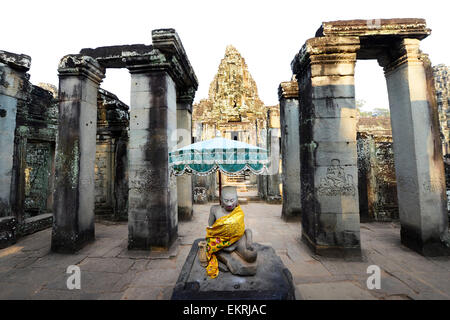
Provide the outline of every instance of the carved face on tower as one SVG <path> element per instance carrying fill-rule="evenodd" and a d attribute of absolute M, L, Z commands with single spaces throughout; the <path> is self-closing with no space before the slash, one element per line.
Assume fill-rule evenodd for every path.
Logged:
<path fill-rule="evenodd" d="M 228 186 L 222 188 L 221 201 L 221 205 L 225 210 L 230 212 L 234 210 L 238 204 L 238 199 L 236 187 Z"/>

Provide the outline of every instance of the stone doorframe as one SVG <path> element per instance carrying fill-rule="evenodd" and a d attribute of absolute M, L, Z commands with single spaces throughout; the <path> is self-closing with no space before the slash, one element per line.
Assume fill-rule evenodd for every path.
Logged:
<path fill-rule="evenodd" d="M 177 33 L 172 29 L 152 30 L 152 45 L 133 45 L 102 47 L 94 49 L 82 49 L 79 54 L 65 56 L 61 59 L 58 70 L 59 76 L 59 123 L 56 150 L 56 165 L 54 199 L 54 220 L 52 236 L 52 250 L 58 252 L 75 252 L 95 238 L 94 217 L 94 170 L 96 143 L 97 91 L 107 68 L 127 68 L 131 75 L 130 125 L 128 151 L 129 196 L 128 207 L 128 225 L 129 229 L 128 248 L 150 250 L 155 247 L 168 249 L 177 237 L 178 218 L 177 213 L 177 191 L 176 178 L 170 175 L 168 165 L 168 152 L 177 145 L 177 137 L 173 135 L 177 128 L 177 109 L 187 109 L 189 114 L 198 85 L 198 81 Z"/>
<path fill-rule="evenodd" d="M 357 59 L 376 59 L 384 69 L 388 90 L 394 146 L 394 153 L 401 227 L 401 243 L 424 255 L 444 255 L 449 253 L 448 221 L 446 203 L 444 169 L 440 143 L 438 118 L 431 67 L 428 57 L 419 50 L 419 42 L 431 33 L 423 19 L 381 19 L 373 21 L 359 20 L 324 22 L 317 32 L 315 38 L 307 40 L 290 65 L 299 85 L 299 119 L 301 179 L 302 239 L 318 254 L 337 256 L 361 255 L 358 192 L 356 138 L 356 116 L 354 78 L 354 68 Z"/>

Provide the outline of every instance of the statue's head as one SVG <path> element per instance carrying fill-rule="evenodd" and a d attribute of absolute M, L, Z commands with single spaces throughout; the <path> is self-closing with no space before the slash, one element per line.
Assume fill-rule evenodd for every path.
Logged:
<path fill-rule="evenodd" d="M 221 204 L 223 208 L 227 211 L 231 211 L 230 212 L 234 210 L 238 204 L 238 197 L 236 187 L 231 186 L 227 186 L 222 188 L 221 199 Z"/>

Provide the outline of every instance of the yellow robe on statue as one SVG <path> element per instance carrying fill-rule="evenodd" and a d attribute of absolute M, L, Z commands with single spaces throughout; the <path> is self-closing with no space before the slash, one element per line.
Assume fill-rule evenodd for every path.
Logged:
<path fill-rule="evenodd" d="M 208 264 L 206 268 L 207 274 L 212 278 L 216 278 L 219 273 L 218 262 L 217 258 L 214 253 L 222 249 L 231 245 L 242 237 L 245 231 L 244 214 L 239 204 L 231 213 L 216 220 L 212 226 L 206 228 L 206 235 Z"/>

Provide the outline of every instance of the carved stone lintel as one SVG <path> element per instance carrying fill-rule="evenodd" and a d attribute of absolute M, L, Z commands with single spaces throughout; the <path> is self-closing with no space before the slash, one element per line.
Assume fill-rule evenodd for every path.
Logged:
<path fill-rule="evenodd" d="M 360 48 L 360 39 L 357 37 L 318 37 L 307 40 L 306 42 L 302 47 L 291 63 L 291 68 L 294 74 L 299 74 L 309 66 L 315 64 L 333 64 L 335 65 L 343 63 L 354 63 L 356 60 L 356 53 Z"/>
<path fill-rule="evenodd" d="M 183 80 L 184 86 L 188 87 L 192 87 L 196 90 L 198 87 L 198 80 L 191 65 L 181 41 L 177 33 L 174 29 L 157 29 L 152 31 L 152 41 L 153 47 L 157 49 L 166 54 L 173 56 L 177 60 Z"/>
<path fill-rule="evenodd" d="M 299 90 L 298 88 L 298 84 L 296 80 L 292 80 L 294 81 L 282 82 L 281 81 L 278 91 L 279 100 L 283 99 L 298 99 Z"/>
<path fill-rule="evenodd" d="M 384 59 L 382 58 L 378 60 L 379 64 L 383 67 L 385 74 L 387 74 L 392 71 L 396 69 L 402 65 L 407 62 L 410 63 L 422 63 L 421 58 L 421 54 L 419 46 L 420 46 L 420 40 L 416 39 L 403 39 L 399 42 L 399 46 L 395 50 L 395 54 L 394 59 Z"/>
<path fill-rule="evenodd" d="M 184 103 L 190 105 L 191 107 L 194 100 L 196 91 L 193 87 L 189 87 L 188 89 L 182 90 L 177 91 L 177 102 Z"/>
<path fill-rule="evenodd" d="M 0 63 L 6 64 L 12 68 L 21 71 L 26 72 L 30 69 L 31 61 L 31 57 L 27 55 L 21 54 L 17 54 L 1 50 L 0 51 Z"/>
<path fill-rule="evenodd" d="M 415 18 L 397 18 L 395 19 L 368 19 L 337 21 L 323 22 L 316 34 L 316 37 L 343 36 L 386 36 L 393 35 L 400 37 L 423 39 L 431 33 L 430 29 L 426 27 L 426 23 L 425 19 Z"/>
<path fill-rule="evenodd" d="M 93 58 L 89 56 L 77 55 L 65 55 L 60 61 L 58 68 L 59 77 L 70 76 L 76 76 L 78 75 L 86 77 L 99 84 L 105 76 L 105 69 Z"/>

